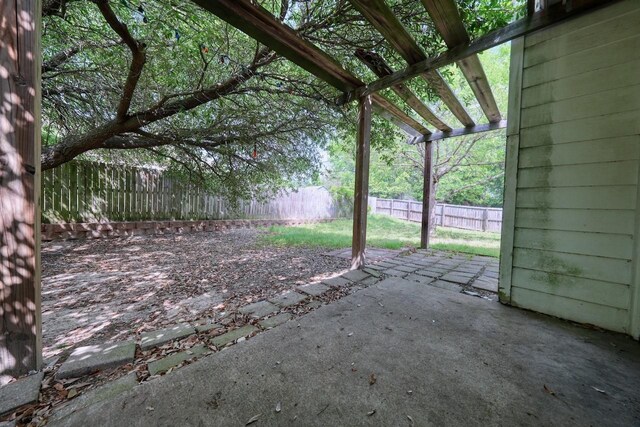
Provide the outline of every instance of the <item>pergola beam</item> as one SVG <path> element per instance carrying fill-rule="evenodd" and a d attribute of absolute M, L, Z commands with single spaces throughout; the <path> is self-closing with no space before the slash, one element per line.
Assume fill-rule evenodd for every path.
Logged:
<path fill-rule="evenodd" d="M 427 59 L 425 54 L 394 14 L 384 0 L 349 0 L 354 6 L 384 37 L 399 54 L 410 64 L 418 63 Z M 436 69 L 424 71 L 423 77 L 438 94 L 442 100 L 461 123 L 465 126 L 471 126 L 475 124 L 448 84 Z"/>
<path fill-rule="evenodd" d="M 451 48 L 469 43 L 469 36 L 462 22 L 457 6 L 453 0 L 421 0 L 424 6 L 431 17 L 434 24 L 448 47 Z M 466 58 L 461 59 L 456 62 L 469 84 L 485 115 L 489 122 L 496 122 L 501 120 L 501 115 L 494 97 L 491 88 L 484 70 L 476 53 Z"/>
<path fill-rule="evenodd" d="M 436 127 L 439 131 L 449 131 L 453 129 L 446 124 L 435 115 L 428 106 L 427 106 L 408 88 L 403 84 L 399 84 L 390 88 L 401 98 L 418 114 L 424 119 Z M 354 53 L 371 71 L 379 77 L 383 77 L 393 73 L 393 71 L 384 60 L 381 56 L 374 52 L 369 52 L 359 49 Z"/>
<path fill-rule="evenodd" d="M 442 131 L 435 132 L 430 135 L 425 135 L 417 137 L 409 143 L 414 144 L 421 143 L 427 141 L 434 141 L 447 138 L 467 135 L 471 134 L 487 132 L 489 131 L 506 128 L 507 124 L 507 120 L 502 120 L 498 122 L 476 125 L 472 127 L 461 128 L 452 130 L 447 132 L 440 132 Z"/>
<path fill-rule="evenodd" d="M 351 91 L 358 87 L 364 86 L 364 82 L 343 68 L 336 60 L 313 44 L 303 39 L 290 27 L 277 20 L 269 11 L 249 0 L 193 0 L 196 4 L 268 47 L 317 77 L 343 92 Z M 429 130 L 413 119 L 381 95 L 374 94 L 371 101 L 388 111 L 393 116 L 421 134 L 430 134 Z"/>
<path fill-rule="evenodd" d="M 545 13 L 537 13 L 514 22 L 500 29 L 491 32 L 473 41 L 448 50 L 440 55 L 432 57 L 409 66 L 402 70 L 358 88 L 345 96 L 341 103 L 347 103 L 361 96 L 377 92 L 414 78 L 428 71 L 433 70 L 452 64 L 459 60 L 499 45 L 569 19 L 577 17 L 583 14 L 618 2 L 623 0 L 581 0 L 579 5 L 568 9 L 559 7 L 551 9 Z"/>

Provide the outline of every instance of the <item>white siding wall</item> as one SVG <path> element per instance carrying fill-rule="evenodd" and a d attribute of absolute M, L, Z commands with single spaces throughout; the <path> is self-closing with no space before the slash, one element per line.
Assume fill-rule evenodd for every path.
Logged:
<path fill-rule="evenodd" d="M 501 284 L 501 299 L 509 303 L 560 317 L 638 336 L 640 311 L 634 303 L 638 299 L 637 250 L 634 237 L 638 237 L 639 220 L 638 185 L 640 158 L 640 1 L 628 0 L 529 36 L 514 43 L 513 49 L 508 138 L 507 175 L 503 236 Z"/>

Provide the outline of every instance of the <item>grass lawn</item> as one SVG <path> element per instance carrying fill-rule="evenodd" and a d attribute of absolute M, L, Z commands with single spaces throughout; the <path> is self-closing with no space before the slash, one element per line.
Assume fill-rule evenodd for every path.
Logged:
<path fill-rule="evenodd" d="M 292 227 L 277 226 L 269 228 L 269 233 L 263 236 L 263 241 L 269 244 L 291 246 L 316 246 L 330 248 L 343 248 L 351 246 L 352 226 L 352 220 L 343 219 L 327 223 L 311 224 Z M 420 225 L 383 215 L 368 215 L 367 226 L 367 246 L 391 249 L 399 249 L 403 247 L 419 247 L 420 241 Z M 431 248 L 481 255 L 499 257 L 500 237 L 498 233 L 479 232 L 439 227 L 431 240 Z"/>

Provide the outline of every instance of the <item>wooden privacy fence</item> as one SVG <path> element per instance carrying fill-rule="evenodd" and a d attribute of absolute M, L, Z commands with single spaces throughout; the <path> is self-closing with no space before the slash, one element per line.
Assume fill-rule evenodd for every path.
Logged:
<path fill-rule="evenodd" d="M 223 198 L 206 192 L 197 186 L 186 184 L 165 174 L 158 170 L 80 161 L 74 161 L 43 172 L 42 187 L 42 210 L 43 222 L 56 223 L 83 222 L 183 220 L 251 219 L 320 219 L 341 217 L 349 214 L 349 206 L 345 203 L 338 203 L 324 187 L 306 187 L 293 192 L 283 192 L 273 199 L 265 202 L 253 201 L 239 201 L 236 207 Z"/>
<path fill-rule="evenodd" d="M 502 225 L 502 208 L 478 207 L 454 205 L 437 203 L 435 209 L 435 219 L 436 225 L 441 226 L 481 231 L 500 232 Z M 386 199 L 370 197 L 370 203 L 373 213 L 385 214 L 393 217 L 415 222 L 422 222 L 422 202 L 411 201 L 407 200 Z"/>

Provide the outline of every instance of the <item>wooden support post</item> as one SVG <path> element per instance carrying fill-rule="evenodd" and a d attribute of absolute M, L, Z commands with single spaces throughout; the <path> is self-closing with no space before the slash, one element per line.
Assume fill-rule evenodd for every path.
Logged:
<path fill-rule="evenodd" d="M 352 247 L 352 256 L 351 269 L 356 269 L 362 267 L 365 263 L 366 232 L 367 218 L 370 147 L 371 115 L 372 104 L 370 96 L 364 96 L 359 101 L 359 115 L 356 154 L 353 224 Z"/>
<path fill-rule="evenodd" d="M 40 21 L 41 9 L 39 0 L 23 0 L 19 1 L 0 1 L 1 16 L 0 25 L 0 124 L 0 374 L 19 375 L 40 368 L 42 344 L 40 301 L 40 268 L 39 261 L 40 239 L 40 213 L 38 200 L 40 191 L 40 56 Z"/>
<path fill-rule="evenodd" d="M 432 165 L 432 142 L 428 140 L 425 144 L 424 166 L 423 175 L 424 180 L 423 185 L 422 218 L 421 233 L 421 249 L 428 249 L 429 243 L 429 234 L 431 226 L 431 208 L 433 176 Z"/>

